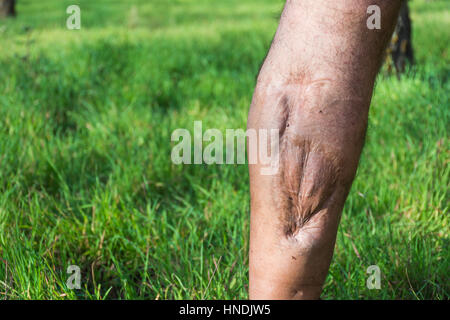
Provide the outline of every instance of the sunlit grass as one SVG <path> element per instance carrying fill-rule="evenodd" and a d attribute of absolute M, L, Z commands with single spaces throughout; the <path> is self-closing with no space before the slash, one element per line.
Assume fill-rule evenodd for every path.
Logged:
<path fill-rule="evenodd" d="M 10 299 L 101 299 L 105 298 L 150 299 L 247 299 L 249 202 L 248 173 L 245 165 L 177 166 L 170 162 L 170 134 L 177 128 L 193 129 L 193 121 L 202 120 L 204 128 L 244 128 L 256 75 L 275 31 L 282 1 L 177 1 L 170 5 L 165 1 L 80 1 L 82 12 L 82 31 L 65 30 L 65 8 L 69 1 L 39 1 L 19 1 L 17 18 L 0 23 L 0 286 L 0 296 Z M 412 9 L 417 66 L 412 73 L 400 79 L 383 75 L 378 79 L 372 106 L 367 140 L 357 177 L 345 207 L 334 258 L 323 294 L 324 299 L 449 299 L 449 239 L 448 190 L 449 179 L 449 68 L 448 45 L 450 21 L 446 1 L 429 2 L 413 0 Z M 378 264 L 382 272 L 382 290 L 367 290 L 365 283 L 367 266 Z M 82 290 L 67 289 L 67 266 L 80 265 L 82 272 Z M 139 19 L 129 17 L 133 6 L 138 7 Z"/>

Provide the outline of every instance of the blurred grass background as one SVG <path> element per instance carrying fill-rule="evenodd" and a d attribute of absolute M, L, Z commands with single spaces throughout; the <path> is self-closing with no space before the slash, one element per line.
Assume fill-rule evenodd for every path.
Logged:
<path fill-rule="evenodd" d="M 249 196 L 247 167 L 243 165 L 172 165 L 170 135 L 177 128 L 193 129 L 193 121 L 203 120 L 203 128 L 244 128 L 256 75 L 274 34 L 283 4 L 281 0 L 186 0 L 170 1 L 118 0 L 76 1 L 81 8 L 82 30 L 66 30 L 66 9 L 73 1 L 46 0 L 42 1 L 18 0 L 17 19 L 0 20 L 0 297 L 7 299 L 247 299 Z M 378 79 L 371 110 L 367 141 L 358 174 L 345 207 L 334 256 L 322 298 L 327 299 L 448 299 L 450 294 L 448 189 L 449 179 L 449 68 L 450 11 L 448 1 L 415 0 L 410 3 L 417 66 L 409 75 L 398 78 L 382 72 Z M 71 264 L 80 266 L 82 271 L 82 290 L 68 290 L 66 269 Z M 367 267 L 376 264 L 382 269 L 381 291 L 366 289 Z"/>

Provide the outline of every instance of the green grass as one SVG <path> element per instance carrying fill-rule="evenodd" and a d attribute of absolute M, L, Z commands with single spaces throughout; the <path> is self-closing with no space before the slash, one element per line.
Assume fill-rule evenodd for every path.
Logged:
<path fill-rule="evenodd" d="M 258 68 L 270 44 L 283 3 L 279 0 L 173 1 L 78 1 L 82 11 L 82 30 L 74 31 L 65 30 L 66 8 L 72 1 L 41 1 L 21 0 L 18 4 L 18 17 L 0 23 L 0 299 L 247 299 L 249 204 L 248 174 L 246 165 L 173 165 L 170 160 L 172 130 L 179 128 L 193 129 L 194 120 L 203 120 L 203 128 L 245 128 L 247 112 Z M 372 106 L 367 140 L 357 177 L 345 207 L 334 257 L 323 293 L 323 299 L 450 299 L 450 262 L 448 197 L 449 174 L 450 58 L 448 54 L 450 31 L 450 10 L 446 0 L 428 2 L 415 0 L 411 2 L 417 65 L 413 73 L 400 79 L 383 75 L 378 78 Z M 82 272 L 82 290 L 67 289 L 67 266 L 80 265 Z M 367 267 L 376 264 L 382 269 L 381 290 L 367 290 Z"/>

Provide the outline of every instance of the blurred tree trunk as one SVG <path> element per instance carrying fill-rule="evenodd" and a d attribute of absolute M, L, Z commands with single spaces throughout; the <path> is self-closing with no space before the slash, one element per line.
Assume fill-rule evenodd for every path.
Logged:
<path fill-rule="evenodd" d="M 414 56 L 412 44 L 411 31 L 412 30 L 410 17 L 409 12 L 408 1 L 403 1 L 399 17 L 395 31 L 388 49 L 388 55 L 389 53 L 397 73 L 401 73 L 404 72 L 407 65 L 412 65 L 414 62 Z"/>
<path fill-rule="evenodd" d="M 0 0 L 0 17 L 15 16 L 15 0 Z"/>

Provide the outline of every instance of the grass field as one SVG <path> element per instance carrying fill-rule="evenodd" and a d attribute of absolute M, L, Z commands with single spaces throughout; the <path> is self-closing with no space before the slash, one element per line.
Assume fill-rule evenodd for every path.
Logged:
<path fill-rule="evenodd" d="M 204 128 L 244 128 L 256 75 L 271 41 L 283 3 L 279 0 L 187 0 L 171 1 L 117 0 L 77 1 L 81 8 L 82 28 L 78 31 L 66 30 L 66 9 L 73 1 L 47 0 L 43 1 L 19 0 L 17 17 L 0 23 L 0 299 L 246 299 L 248 279 L 249 181 L 246 165 L 174 165 L 170 160 L 172 131 L 178 128 L 193 129 L 193 121 L 202 120 Z M 450 59 L 449 55 L 450 9 L 447 0 L 413 0 L 411 4 L 417 65 L 413 73 L 400 79 L 382 72 L 378 79 L 371 109 L 368 136 L 358 173 L 344 210 L 334 257 L 324 289 L 322 299 L 450 299 L 450 266 L 448 194 L 449 177 Z M 71 290 L 66 285 L 68 265 L 77 265 L 82 269 L 81 290 Z M 368 290 L 366 268 L 377 264 L 382 271 L 381 290 Z"/>

